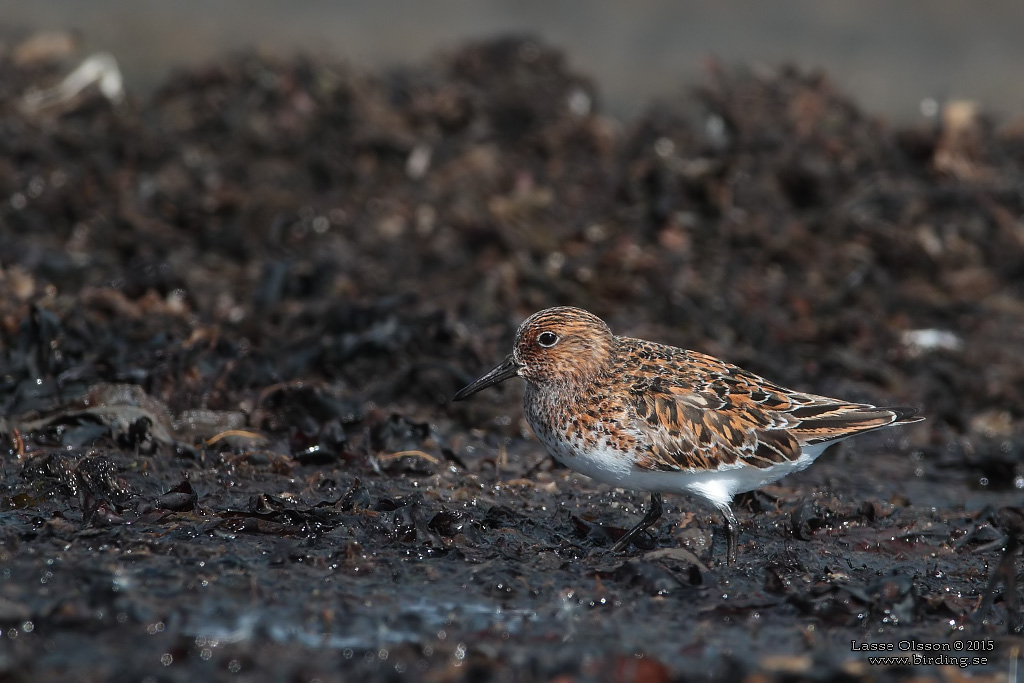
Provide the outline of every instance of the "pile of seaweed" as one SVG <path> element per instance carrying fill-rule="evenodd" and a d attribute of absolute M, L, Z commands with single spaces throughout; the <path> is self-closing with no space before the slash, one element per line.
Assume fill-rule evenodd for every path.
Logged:
<path fill-rule="evenodd" d="M 601 115 L 598 89 L 555 48 L 517 36 L 466 45 L 420 66 L 370 73 L 325 58 L 240 54 L 172 76 L 145 102 L 92 85 L 68 96 L 51 95 L 81 56 L 10 38 L 0 52 L 0 638 L 0 675 L 8 680 L 113 679 L 191 680 L 229 674 L 304 681 L 344 671 L 377 677 L 666 680 L 697 670 L 725 678 L 894 680 L 907 673 L 938 676 L 942 667 L 873 667 L 850 641 L 992 642 L 974 673 L 995 676 L 1021 642 L 1021 614 L 1012 592 L 1015 515 L 1024 476 L 1024 122 L 993 122 L 969 102 L 948 102 L 913 126 L 893 127 L 863 112 L 820 72 L 709 66 L 703 86 L 652 104 L 638 120 L 622 123 Z M 504 387 L 452 405 L 451 394 L 507 354 L 516 325 L 536 309 L 562 304 L 587 307 L 617 331 L 709 352 L 795 388 L 857 400 L 922 407 L 927 422 L 824 456 L 814 469 L 742 500 L 740 563 L 726 568 L 709 512 L 684 497 L 670 499 L 670 514 L 626 557 L 607 554 L 611 536 L 633 523 L 646 498 L 596 485 L 549 461 L 522 419 L 519 388 Z"/>

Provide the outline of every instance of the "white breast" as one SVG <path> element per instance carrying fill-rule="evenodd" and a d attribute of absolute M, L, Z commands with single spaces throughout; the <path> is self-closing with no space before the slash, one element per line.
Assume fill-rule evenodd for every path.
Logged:
<path fill-rule="evenodd" d="M 635 468 L 632 457 L 610 447 L 605 442 L 594 448 L 585 448 L 581 440 L 560 441 L 542 436 L 540 432 L 536 433 L 553 457 L 567 467 L 590 477 L 600 482 L 626 488 L 637 488 L 627 483 Z"/>

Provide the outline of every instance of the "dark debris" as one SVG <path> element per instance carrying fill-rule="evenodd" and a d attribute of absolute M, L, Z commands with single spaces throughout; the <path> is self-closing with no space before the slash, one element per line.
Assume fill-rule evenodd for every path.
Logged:
<path fill-rule="evenodd" d="M 598 89 L 560 51 L 530 38 L 513 37 L 461 46 L 419 67 L 372 73 L 316 58 L 239 54 L 174 75 L 151 99 L 110 102 L 94 89 L 59 107 L 29 111 L 21 98 L 30 88 L 52 86 L 74 66 L 60 53 L 21 63 L 0 51 L 0 680 L 202 680 L 238 676 L 255 680 L 368 679 L 669 681 L 687 677 L 753 681 L 902 679 L 910 668 L 870 666 L 850 642 L 992 642 L 991 666 L 972 665 L 965 673 L 995 680 L 1021 641 L 1019 497 L 1024 483 L 1024 194 L 1024 126 L 994 122 L 967 103 L 949 103 L 937 118 L 897 130 L 861 111 L 823 74 L 787 67 L 772 72 L 711 65 L 702 87 L 659 104 L 623 128 L 601 115 Z M 617 531 L 635 523 L 646 495 L 608 491 L 551 464 L 522 425 L 519 388 L 492 390 L 473 403 L 450 404 L 454 391 L 502 357 L 524 315 L 555 303 L 590 307 L 619 331 L 711 352 L 797 388 L 875 402 L 922 406 L 927 422 L 842 446 L 805 472 L 740 501 L 740 562 L 729 569 L 711 551 L 716 515 L 684 497 L 669 497 L 669 511 L 626 558 L 607 553 Z M 912 667 L 916 680 L 952 680 L 949 668 Z"/>

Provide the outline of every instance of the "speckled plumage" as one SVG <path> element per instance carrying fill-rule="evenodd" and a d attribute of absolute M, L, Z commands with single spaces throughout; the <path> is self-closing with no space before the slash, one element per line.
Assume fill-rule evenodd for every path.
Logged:
<path fill-rule="evenodd" d="M 661 493 L 691 493 L 709 502 L 723 513 L 729 533 L 729 562 L 733 562 L 736 541 L 735 520 L 729 505 L 734 494 L 753 490 L 808 466 L 828 445 L 851 436 L 887 426 L 919 421 L 911 408 L 882 408 L 789 390 L 749 372 L 705 354 L 641 340 L 615 336 L 601 318 L 581 309 L 560 306 L 535 313 L 520 325 L 512 352 L 502 364 L 456 394 L 459 401 L 487 386 L 517 375 L 525 379 L 524 413 L 537 436 L 560 463 L 607 484 L 652 492 L 652 509 L 614 546 L 619 550 L 661 515 Z"/>

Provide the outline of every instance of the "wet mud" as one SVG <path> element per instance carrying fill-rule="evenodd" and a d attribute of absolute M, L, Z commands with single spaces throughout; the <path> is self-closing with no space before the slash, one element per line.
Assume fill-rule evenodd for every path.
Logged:
<path fill-rule="evenodd" d="M 858 108 L 822 73 L 709 65 L 702 86 L 667 94 L 633 122 L 601 115 L 599 87 L 556 48 L 524 37 L 452 48 L 428 63 L 376 74 L 321 59 L 235 55 L 172 77 L 149 99 L 113 100 L 94 86 L 66 99 L 25 96 L 58 83 L 83 56 L 9 37 L 0 59 L 0 679 L 7 681 L 506 680 L 1005 680 L 1023 645 L 1019 581 L 1024 473 L 1024 119 L 994 121 L 970 103 L 950 102 L 914 127 L 894 128 Z M 586 307 L 623 333 L 713 353 L 793 388 L 881 404 L 919 406 L 927 421 L 844 442 L 801 473 L 738 499 L 739 562 L 726 567 L 720 519 L 689 497 L 667 496 L 665 517 L 625 555 L 607 549 L 644 511 L 646 494 L 612 490 L 556 465 L 528 431 L 515 381 L 454 404 L 452 394 L 507 354 L 517 323 L 535 310 L 560 303 Z M 890 644 L 916 663 L 871 664 L 869 644 Z"/>

